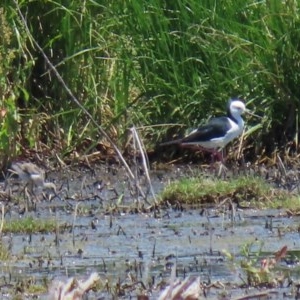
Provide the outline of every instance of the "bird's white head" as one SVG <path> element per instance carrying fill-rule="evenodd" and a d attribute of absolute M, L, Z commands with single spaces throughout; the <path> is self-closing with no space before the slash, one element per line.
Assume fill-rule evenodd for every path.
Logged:
<path fill-rule="evenodd" d="M 243 101 L 242 101 L 238 99 L 230 99 L 228 105 L 228 113 L 232 115 L 232 116 L 241 115 L 246 111 L 246 107 Z"/>
<path fill-rule="evenodd" d="M 231 113 L 233 114 L 237 114 L 242 115 L 246 110 L 246 106 L 244 102 L 238 99 L 233 99 L 235 100 L 230 100 L 229 103 L 228 107 Z"/>
<path fill-rule="evenodd" d="M 228 101 L 227 110 L 227 116 L 234 121 L 242 126 L 243 126 L 243 121 L 241 117 L 242 114 L 246 111 L 246 107 L 244 103 L 244 102 L 239 99 L 231 99 Z"/>

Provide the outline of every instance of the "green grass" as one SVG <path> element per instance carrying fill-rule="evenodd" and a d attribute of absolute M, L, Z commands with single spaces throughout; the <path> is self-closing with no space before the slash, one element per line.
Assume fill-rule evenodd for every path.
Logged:
<path fill-rule="evenodd" d="M 161 203 L 180 204 L 193 204 L 197 205 L 218 204 L 226 199 L 246 206 L 272 208 L 284 207 L 293 209 L 300 208 L 300 203 L 299 198 L 291 195 L 287 192 L 282 190 L 276 189 L 259 177 L 243 176 L 227 180 L 212 178 L 206 178 L 199 176 L 200 177 L 184 178 L 173 182 L 167 185 L 161 195 Z"/>
<path fill-rule="evenodd" d="M 24 234 L 37 233 L 46 233 L 55 231 L 57 227 L 57 221 L 53 220 L 36 219 L 32 217 L 26 217 L 24 218 L 7 221 L 4 222 L 3 231 L 5 233 L 20 233 Z"/>
<path fill-rule="evenodd" d="M 296 195 L 286 195 L 285 197 L 278 199 L 275 197 L 271 200 L 274 200 L 270 202 L 268 206 L 270 208 L 278 209 L 279 208 L 283 208 L 288 210 L 292 213 L 290 214 L 299 214 L 300 210 L 300 197 Z"/>
<path fill-rule="evenodd" d="M 36 284 L 32 284 L 30 285 L 29 285 L 26 291 L 27 293 L 36 295 L 43 294 L 47 292 L 47 287 L 45 286 L 40 285 Z"/>

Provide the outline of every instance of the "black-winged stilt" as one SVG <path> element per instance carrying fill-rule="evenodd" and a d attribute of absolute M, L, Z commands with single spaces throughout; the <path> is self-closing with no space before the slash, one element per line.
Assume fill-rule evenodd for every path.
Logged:
<path fill-rule="evenodd" d="M 237 137 L 242 134 L 244 127 L 244 122 L 241 116 L 246 110 L 245 104 L 239 99 L 229 99 L 227 106 L 227 116 L 213 118 L 205 125 L 199 127 L 183 138 L 167 142 L 160 144 L 160 146 L 164 146 L 176 144 L 186 148 L 200 149 L 202 148 L 207 151 L 212 152 L 218 156 L 219 160 L 223 160 L 222 154 L 220 154 L 225 146 L 231 141 Z"/>

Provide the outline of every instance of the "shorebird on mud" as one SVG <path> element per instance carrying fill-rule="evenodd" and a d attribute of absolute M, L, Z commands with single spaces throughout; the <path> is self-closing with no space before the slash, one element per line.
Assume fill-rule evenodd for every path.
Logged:
<path fill-rule="evenodd" d="M 165 146 L 177 144 L 182 147 L 187 148 L 191 148 L 197 150 L 203 149 L 206 151 L 212 152 L 213 157 L 215 154 L 222 163 L 223 161 L 223 156 L 222 151 L 228 143 L 242 134 L 244 127 L 244 122 L 241 116 L 243 113 L 247 111 L 244 102 L 239 99 L 229 99 L 227 106 L 227 116 L 213 118 L 205 125 L 199 127 L 183 138 L 172 141 L 166 142 L 159 145 L 161 146 Z"/>
<path fill-rule="evenodd" d="M 25 186 L 28 186 L 30 191 L 34 194 L 39 193 L 43 191 L 48 189 L 56 195 L 56 186 L 54 183 L 50 182 L 45 182 L 45 175 L 44 171 L 34 164 L 29 162 L 16 162 L 18 163 L 13 163 L 11 167 L 11 172 L 18 175 L 21 180 L 25 183 Z"/>

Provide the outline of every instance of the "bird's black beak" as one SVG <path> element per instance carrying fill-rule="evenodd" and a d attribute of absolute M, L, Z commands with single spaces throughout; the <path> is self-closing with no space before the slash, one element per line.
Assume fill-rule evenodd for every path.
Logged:
<path fill-rule="evenodd" d="M 255 114 L 251 111 L 248 109 L 246 109 L 245 112 L 246 113 L 250 115 L 258 118 L 262 119 L 264 118 L 260 116 Z"/>

